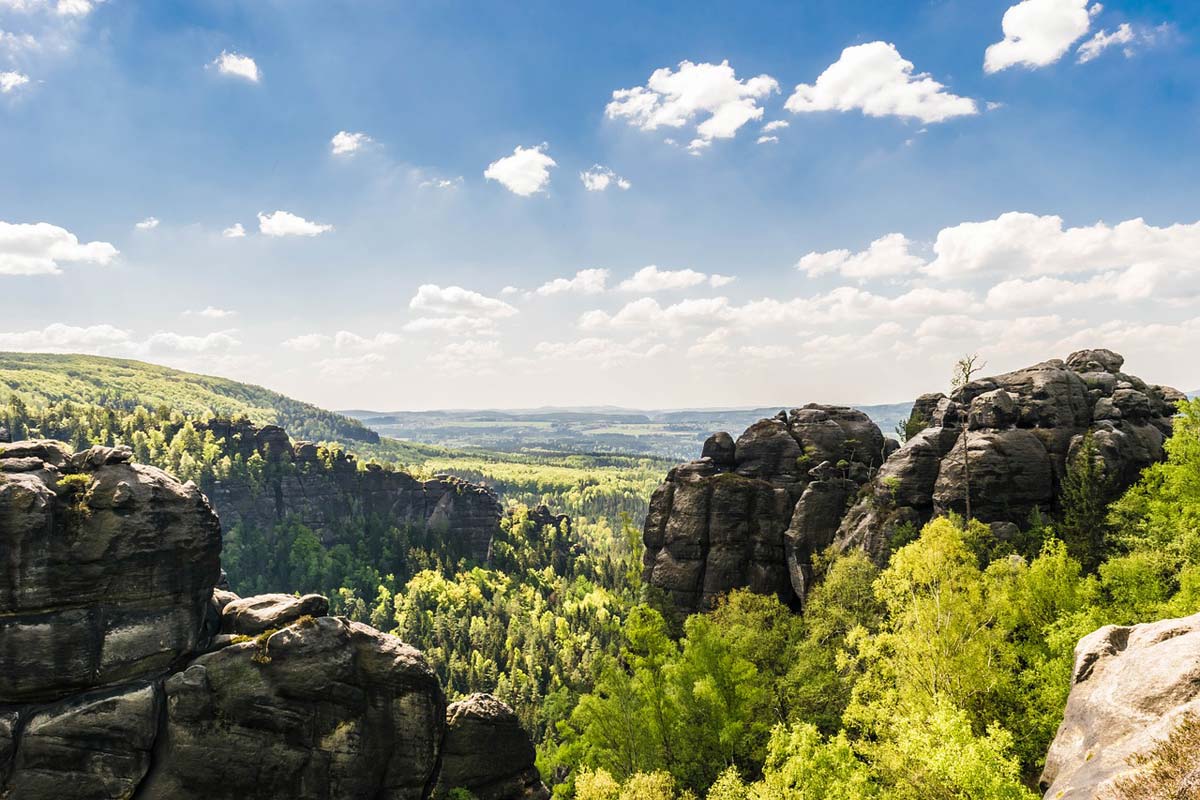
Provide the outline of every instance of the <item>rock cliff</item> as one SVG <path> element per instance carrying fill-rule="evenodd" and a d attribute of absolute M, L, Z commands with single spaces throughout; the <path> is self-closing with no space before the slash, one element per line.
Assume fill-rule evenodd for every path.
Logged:
<path fill-rule="evenodd" d="M 125 449 L 95 448 L 72 455 L 60 442 L 40 441 L 0 444 L 0 642 L 0 798 L 31 800 L 242 798 L 386 798 L 419 800 L 428 797 L 437 780 L 447 722 L 444 693 L 422 653 L 365 625 L 329 616 L 324 597 L 275 595 L 241 598 L 219 588 L 220 524 L 203 493 L 155 468 L 133 464 Z M 524 799 L 541 781 L 516 755 L 532 750 L 527 737 L 502 719 L 490 730 L 526 782 L 503 784 L 495 768 L 479 776 L 466 764 L 455 779 L 465 785 L 498 785 L 492 800 Z"/>
<path fill-rule="evenodd" d="M 1106 796 L 1116 779 L 1130 776 L 1134 768 L 1131 758 L 1148 753 L 1185 718 L 1200 714 L 1200 615 L 1133 626 L 1105 626 L 1081 640 L 1076 648 L 1073 682 L 1063 721 L 1050 748 L 1041 782 L 1047 800 L 1082 800 Z M 1191 797 L 1195 794 L 1171 794 L 1170 797 Z"/>
<path fill-rule="evenodd" d="M 919 397 L 913 411 L 928 425 L 888 459 L 861 500 L 849 512 L 838 529 L 836 545 L 841 549 L 863 548 L 881 564 L 887 557 L 891 537 L 904 523 L 918 525 L 947 512 L 965 513 L 969 485 L 972 515 L 1003 534 L 1027 525 L 1035 508 L 1046 514 L 1058 511 L 1061 487 L 1069 462 L 1090 431 L 1104 462 L 1104 472 L 1115 493 L 1134 484 L 1143 468 L 1164 458 L 1163 443 L 1170 434 L 1176 402 L 1184 398 L 1177 390 L 1150 384 L 1122 371 L 1124 358 L 1108 350 L 1087 350 L 1002 375 L 976 380 L 950 395 L 932 394 Z"/>
<path fill-rule="evenodd" d="M 450 705 L 447 712 L 447 730 L 438 785 L 433 793 L 436 798 L 446 797 L 452 789 L 466 789 L 478 800 L 549 800 L 550 794 L 536 769 L 534 747 L 521 727 L 516 715 L 508 705 L 488 694 L 474 694 Z"/>
<path fill-rule="evenodd" d="M 848 408 L 814 404 L 756 422 L 735 441 L 726 433 L 718 433 L 706 440 L 700 459 L 674 468 L 652 497 L 644 529 L 644 581 L 666 592 L 680 610 L 688 612 L 709 608 L 716 598 L 732 589 L 744 587 L 791 602 L 803 597 L 811 577 L 811 557 L 830 545 L 849 501 L 853 499 L 895 446 L 864 413 Z"/>
<path fill-rule="evenodd" d="M 1115 493 L 1129 487 L 1145 467 L 1162 459 L 1175 405 L 1184 395 L 1172 389 L 1153 385 L 1122 371 L 1124 358 L 1107 350 L 1088 350 L 1003 375 L 976 380 L 951 395 L 923 394 L 913 412 L 926 426 L 901 447 L 888 438 L 860 411 L 814 404 L 755 423 L 735 441 L 726 432 L 713 435 L 705 444 L 700 459 L 674 468 L 653 496 L 644 528 L 644 581 L 663 591 L 686 613 L 710 607 L 717 596 L 739 586 L 777 596 L 794 605 L 801 603 L 812 583 L 812 556 L 832 545 L 843 551 L 859 547 L 883 564 L 895 533 L 903 524 L 921 525 L 938 514 L 965 512 L 967 485 L 962 444 L 966 443 L 972 516 L 992 525 L 1001 537 L 1027 525 L 1033 511 L 1056 512 L 1067 465 L 1090 431 Z"/>
<path fill-rule="evenodd" d="M 387 471 L 372 463 L 361 471 L 354 456 L 338 451 L 325 451 L 308 442 L 292 443 L 284 429 L 275 426 L 257 427 L 249 423 L 212 420 L 203 426 L 225 442 L 226 451 L 248 460 L 256 454 L 264 460 L 263 486 L 255 486 L 243 480 L 216 481 L 204 487 L 227 530 L 241 521 L 265 529 L 289 517 L 295 517 L 329 544 L 335 543 L 341 522 L 353 515 L 385 517 L 398 526 L 406 525 L 440 531 L 449 541 L 455 555 L 485 562 L 502 515 L 501 503 L 490 490 L 444 474 L 422 482 L 403 472 Z"/>

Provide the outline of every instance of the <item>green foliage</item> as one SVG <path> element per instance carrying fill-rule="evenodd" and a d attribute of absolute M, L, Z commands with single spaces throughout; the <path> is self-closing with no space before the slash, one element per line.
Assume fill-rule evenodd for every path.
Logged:
<path fill-rule="evenodd" d="M 1058 534 L 1066 542 L 1069 552 L 1089 572 L 1095 571 L 1106 553 L 1108 532 L 1108 505 L 1112 499 L 1112 482 L 1106 473 L 1104 460 L 1099 451 L 1092 433 L 1088 432 L 1069 463 L 1061 488 L 1062 518 Z"/>

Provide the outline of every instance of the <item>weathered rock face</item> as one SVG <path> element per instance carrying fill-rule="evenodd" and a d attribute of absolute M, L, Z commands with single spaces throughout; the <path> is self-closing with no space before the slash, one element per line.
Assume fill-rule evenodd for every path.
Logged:
<path fill-rule="evenodd" d="M 653 495 L 644 529 L 644 581 L 666 592 L 681 610 L 689 612 L 710 607 L 716 598 L 732 589 L 746 587 L 763 594 L 775 594 L 791 604 L 800 601 L 811 581 L 811 558 L 830 544 L 846 507 L 895 446 L 864 413 L 848 408 L 814 404 L 756 422 L 735 441 L 726 433 L 716 434 L 705 443 L 701 459 L 674 468 Z"/>
<path fill-rule="evenodd" d="M 1058 510 L 1062 482 L 1071 458 L 1090 430 L 1104 462 L 1105 472 L 1118 492 L 1132 485 L 1145 467 L 1164 458 L 1163 442 L 1170 433 L 1174 406 L 1184 395 L 1170 388 L 1151 385 L 1122 371 L 1123 357 L 1105 349 L 1075 352 L 1065 361 L 1056 359 L 1008 374 L 976 380 L 951 395 L 922 395 L 914 410 L 929 425 L 886 461 L 865 495 L 843 519 L 835 542 L 840 549 L 863 548 L 879 562 L 886 560 L 889 540 L 903 523 L 922 524 L 937 515 L 949 512 L 965 513 L 969 484 L 972 515 L 1000 530 L 1026 526 L 1035 508 L 1050 514 Z"/>
<path fill-rule="evenodd" d="M 513 711 L 508 705 L 488 694 L 474 694 L 450 705 L 447 711 L 447 731 L 444 746 L 441 772 L 434 796 L 441 799 L 454 789 L 466 789 L 479 800 L 548 800 L 550 795 L 535 765 L 535 750 Z"/>
<path fill-rule="evenodd" d="M 0 619 L 0 798 L 27 800 L 92 800 L 104 798 L 301 798 L 305 800 L 364 797 L 415 800 L 427 797 L 435 783 L 445 725 L 445 697 L 420 652 L 369 627 L 326 616 L 328 602 L 319 596 L 241 598 L 219 589 L 220 524 L 202 493 L 156 469 L 130 464 L 128 451 L 97 448 L 73 455 L 56 442 L 22 442 L 0 446 Z"/>
<path fill-rule="evenodd" d="M 193 652 L 201 642 L 211 589 L 219 576 L 220 528 L 206 499 L 193 484 L 182 485 L 159 469 L 129 463 L 130 451 L 96 447 L 72 456 L 60 442 L 39 441 L 0 445 L 0 603 L 0 702 L 41 702 L 166 671 Z"/>
<path fill-rule="evenodd" d="M 251 424 L 214 420 L 205 424 L 215 437 L 225 440 L 227 451 L 247 459 L 257 454 L 267 463 L 262 489 L 237 480 L 218 481 L 204 488 L 227 529 L 242 521 L 264 529 L 293 516 L 320 536 L 326 544 L 335 544 L 340 522 L 354 515 L 383 517 L 393 524 L 435 530 L 457 545 L 458 555 L 485 562 L 503 512 L 498 498 L 490 490 L 444 474 L 422 482 L 403 472 L 388 471 L 369 464 L 367 470 L 359 470 L 355 456 L 342 453 L 322 453 L 316 445 L 306 442 L 292 443 L 284 430 L 275 426 L 257 427 Z"/>
<path fill-rule="evenodd" d="M 1186 716 L 1200 714 L 1200 615 L 1127 627 L 1105 626 L 1081 640 L 1076 648 L 1073 682 L 1063 721 L 1050 748 L 1041 781 L 1047 800 L 1085 800 L 1105 796 L 1114 779 L 1131 772 L 1130 757 L 1149 752 Z"/>

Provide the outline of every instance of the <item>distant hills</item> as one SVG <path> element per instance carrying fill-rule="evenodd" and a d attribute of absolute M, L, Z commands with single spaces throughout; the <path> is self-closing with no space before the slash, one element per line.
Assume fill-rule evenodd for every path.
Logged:
<path fill-rule="evenodd" d="M 451 448 L 477 447 L 506 452 L 545 450 L 588 452 L 620 452 L 684 459 L 696 457 L 705 438 L 715 431 L 726 431 L 736 436 L 756 421 L 815 399 L 811 398 L 782 406 L 705 409 L 670 409 L 648 410 L 606 406 L 588 407 L 550 407 L 527 409 L 400 411 L 385 412 L 357 409 L 341 411 L 388 437 Z M 875 421 L 885 433 L 891 433 L 911 412 L 912 402 L 857 407 Z"/>
<path fill-rule="evenodd" d="M 7 404 L 12 394 L 28 405 L 40 406 L 64 401 L 130 411 L 140 405 L 153 412 L 161 406 L 194 417 L 213 415 L 232 417 L 243 414 L 258 425 L 276 424 L 285 428 L 294 439 L 377 444 L 380 436 L 357 420 L 291 398 L 259 386 L 177 370 L 133 360 L 81 355 L 36 354 L 0 352 L 0 405 Z"/>

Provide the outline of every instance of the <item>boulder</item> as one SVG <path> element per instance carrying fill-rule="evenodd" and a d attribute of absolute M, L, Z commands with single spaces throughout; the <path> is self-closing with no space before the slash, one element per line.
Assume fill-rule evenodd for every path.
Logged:
<path fill-rule="evenodd" d="M 1048 753 L 1040 784 L 1048 800 L 1085 800 L 1106 796 L 1116 778 L 1131 774 L 1131 757 L 1151 751 L 1184 717 L 1200 714 L 1200 614 L 1194 616 L 1132 626 L 1106 626 L 1083 638 L 1076 647 L 1072 684 L 1063 720 Z"/>
<path fill-rule="evenodd" d="M 72 456 L 64 445 L 51 442 L 17 442 L 0 449 L 0 464 L 13 460 L 40 459 L 38 469 L 0 473 L 0 565 L 6 578 L 0 585 L 0 702 L 48 702 L 76 693 L 164 672 L 189 657 L 201 644 L 210 595 L 219 574 L 220 526 L 206 499 L 193 484 L 182 484 L 156 468 L 128 463 L 125 453 L 100 447 Z"/>
<path fill-rule="evenodd" d="M 728 434 L 717 434 L 707 439 L 700 459 L 674 468 L 653 495 L 644 528 L 644 581 L 665 593 L 681 611 L 688 613 L 710 607 L 734 587 L 777 596 L 787 603 L 799 606 L 811 578 L 811 556 L 830 544 L 848 502 L 890 453 L 886 438 L 864 413 L 845 407 L 810 405 L 755 422 L 734 443 Z"/>
<path fill-rule="evenodd" d="M 434 793 L 435 798 L 445 798 L 453 789 L 465 789 L 479 800 L 548 800 L 550 794 L 542 780 L 535 764 L 535 749 L 512 709 L 506 704 L 489 694 L 477 693 L 451 704 L 447 711 L 447 729 L 443 750 L 441 771 Z"/>
<path fill-rule="evenodd" d="M 227 634 L 256 636 L 270 629 L 277 630 L 290 625 L 305 616 L 312 617 L 325 616 L 329 609 L 328 599 L 320 595 L 311 594 L 300 597 L 282 594 L 268 594 L 244 598 L 232 598 L 221 607 L 221 633 Z"/>

